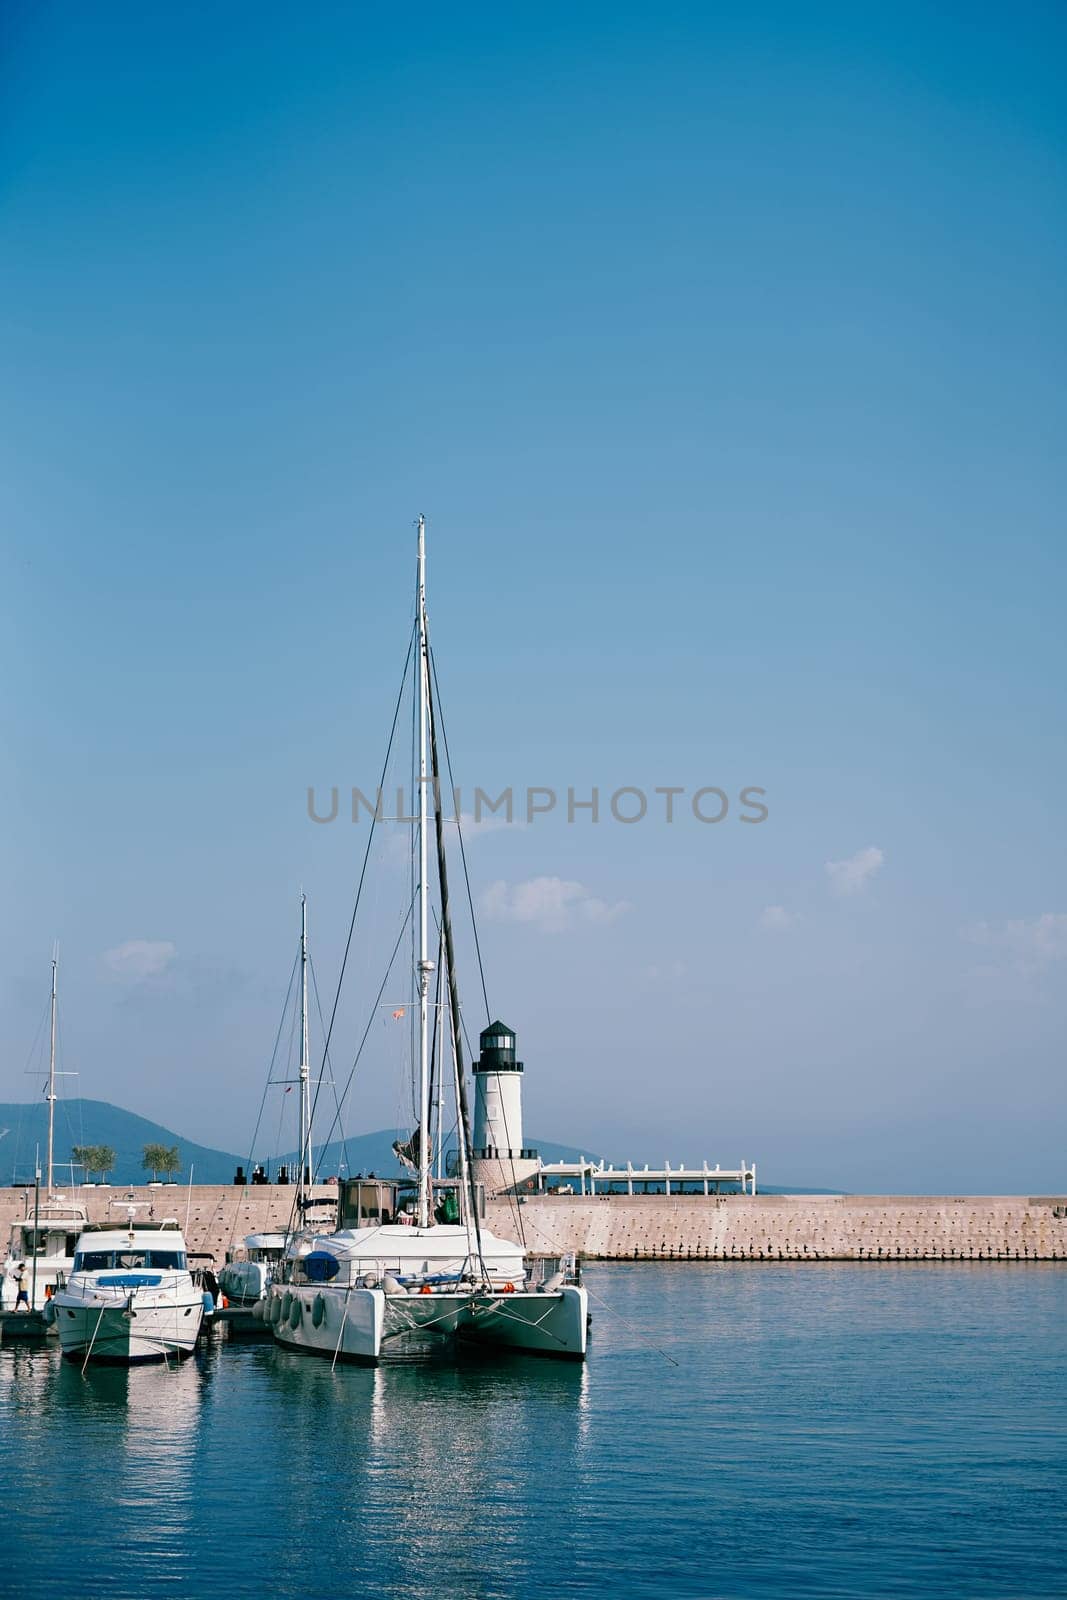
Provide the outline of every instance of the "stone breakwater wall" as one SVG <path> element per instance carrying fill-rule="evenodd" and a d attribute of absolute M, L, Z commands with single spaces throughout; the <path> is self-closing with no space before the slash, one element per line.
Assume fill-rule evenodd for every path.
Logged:
<path fill-rule="evenodd" d="M 874 1262 L 913 1260 L 1067 1260 L 1067 1197 L 736 1196 L 678 1197 L 613 1195 L 593 1197 L 564 1196 L 528 1198 L 520 1207 L 528 1248 L 535 1251 L 574 1251 L 590 1260 L 840 1260 Z M 516 1230 L 514 1202 L 495 1198 L 486 1208 L 489 1227 L 506 1236 Z"/>
<path fill-rule="evenodd" d="M 775 1196 L 615 1196 L 532 1196 L 520 1206 L 528 1248 L 533 1252 L 575 1251 L 592 1260 L 844 1260 L 886 1262 L 901 1260 L 1067 1260 L 1067 1196 L 843 1197 Z M 185 1230 L 189 1251 L 211 1253 L 221 1264 L 228 1250 L 240 1250 L 246 1233 L 283 1231 L 290 1221 L 293 1188 L 270 1186 L 204 1186 L 66 1189 L 61 1193 L 87 1207 L 90 1221 L 123 1220 L 125 1195 L 153 1207 L 156 1219 L 173 1215 Z M 486 1226 L 505 1237 L 517 1236 L 515 1202 L 495 1198 L 486 1204 Z M 24 1214 L 21 1190 L 0 1190 L 0 1255 L 5 1255 L 11 1222 Z"/>
<path fill-rule="evenodd" d="M 90 1222 L 125 1223 L 126 1213 L 123 1203 L 128 1195 L 141 1207 L 136 1214 L 139 1219 L 148 1218 L 150 1207 L 156 1220 L 173 1216 L 185 1232 L 188 1251 L 212 1254 L 220 1264 L 228 1251 L 242 1248 L 244 1236 L 250 1233 L 284 1231 L 289 1224 L 294 1194 L 293 1187 L 261 1185 L 243 1187 L 218 1185 L 154 1187 L 140 1185 L 130 1188 L 117 1186 L 75 1187 L 56 1191 L 63 1199 L 85 1207 Z M 0 1190 L 0 1256 L 6 1256 L 11 1221 L 24 1217 L 23 1189 Z M 336 1188 L 316 1187 L 314 1194 L 336 1198 Z"/>

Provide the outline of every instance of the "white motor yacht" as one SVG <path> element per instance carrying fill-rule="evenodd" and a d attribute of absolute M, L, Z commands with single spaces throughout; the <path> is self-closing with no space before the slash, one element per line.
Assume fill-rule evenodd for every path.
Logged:
<path fill-rule="evenodd" d="M 49 1301 L 44 1314 L 55 1323 L 64 1356 L 77 1360 L 128 1364 L 188 1356 L 196 1345 L 204 1310 L 204 1297 L 189 1273 L 185 1242 L 176 1220 L 136 1222 L 132 1206 L 126 1227 L 113 1223 L 87 1225 L 77 1242 L 70 1279 Z"/>

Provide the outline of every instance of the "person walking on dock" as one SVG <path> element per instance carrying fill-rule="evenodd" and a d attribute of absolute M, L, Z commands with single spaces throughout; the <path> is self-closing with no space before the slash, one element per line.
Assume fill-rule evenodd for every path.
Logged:
<path fill-rule="evenodd" d="M 30 1312 L 29 1293 L 29 1276 L 26 1264 L 23 1260 L 18 1267 L 18 1289 L 15 1307 L 16 1313 L 24 1304 L 26 1312 Z"/>

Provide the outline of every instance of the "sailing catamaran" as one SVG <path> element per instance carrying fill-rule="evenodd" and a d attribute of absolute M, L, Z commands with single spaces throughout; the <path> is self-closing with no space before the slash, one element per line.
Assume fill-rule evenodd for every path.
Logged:
<path fill-rule="evenodd" d="M 331 1357 L 374 1364 L 388 1356 L 462 1340 L 579 1361 L 586 1355 L 587 1295 L 572 1266 L 562 1266 L 545 1281 L 536 1283 L 521 1244 L 494 1236 L 481 1227 L 479 1197 L 472 1170 L 470 1126 L 463 1075 L 462 1031 L 451 919 L 437 746 L 437 709 L 432 689 L 425 581 L 425 523 L 418 518 L 415 690 L 417 709 L 417 755 L 414 774 L 418 791 L 417 861 L 418 1127 L 408 1148 L 418 1165 L 414 1212 L 395 1221 L 392 1215 L 319 1237 L 300 1236 L 291 1243 L 282 1272 L 270 1286 L 262 1311 L 280 1345 Z M 459 1140 L 459 1186 L 450 1185 L 441 1200 L 459 1195 L 459 1221 L 438 1221 L 447 1208 L 435 1204 L 432 1164 L 430 1068 L 430 979 L 436 965 L 430 955 L 429 794 L 433 796 L 442 951 L 447 971 L 447 1006 Z"/>

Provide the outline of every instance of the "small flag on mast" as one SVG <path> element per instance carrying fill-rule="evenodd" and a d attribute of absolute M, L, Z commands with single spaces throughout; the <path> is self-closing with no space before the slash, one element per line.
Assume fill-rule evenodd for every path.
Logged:
<path fill-rule="evenodd" d="M 401 1007 L 394 1010 L 392 1014 L 394 1020 L 400 1020 L 404 1018 L 405 1014 L 405 1007 Z"/>

